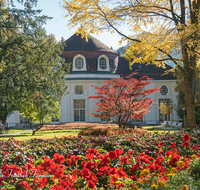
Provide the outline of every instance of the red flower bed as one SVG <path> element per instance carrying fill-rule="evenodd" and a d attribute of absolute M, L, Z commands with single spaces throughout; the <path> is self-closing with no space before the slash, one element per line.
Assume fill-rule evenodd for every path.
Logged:
<path fill-rule="evenodd" d="M 28 155 L 28 161 L 25 165 L 9 164 L 10 156 L 8 152 L 4 153 L 4 162 L 1 168 L 0 183 L 1 190 L 5 190 L 11 188 L 16 189 L 21 186 L 25 189 L 48 189 L 53 190 L 94 189 L 100 188 L 107 189 L 163 189 L 188 189 L 188 182 L 195 187 L 192 189 L 198 189 L 200 185 L 195 176 L 199 175 L 200 159 L 199 148 L 197 145 L 190 146 L 191 136 L 185 133 L 180 140 L 183 140 L 181 146 L 185 153 L 184 155 L 175 147 L 175 143 L 171 142 L 168 145 L 163 141 L 157 143 L 157 149 L 154 145 L 156 152 L 156 156 L 151 156 L 146 153 L 141 153 L 135 154 L 135 149 L 129 149 L 128 151 L 118 148 L 108 151 L 97 148 L 88 148 L 83 155 L 72 154 L 70 153 L 63 155 L 54 152 L 52 159 L 48 156 L 42 156 L 36 160 L 32 155 Z M 45 144 L 39 140 L 37 145 L 44 147 Z M 129 140 L 126 136 L 127 143 L 130 143 L 130 139 L 134 141 L 132 136 Z M 14 146 L 12 140 L 9 145 Z M 199 163 L 196 167 L 192 169 L 196 163 Z M 82 139 L 80 143 L 83 143 L 84 138 L 80 138 Z M 65 145 L 59 144 L 60 148 Z M 151 139 L 146 138 L 146 142 Z M 173 181 L 175 180 L 182 179 L 178 181 Z M 110 138 L 115 138 L 114 136 Z"/>
<path fill-rule="evenodd" d="M 132 151 L 123 156 L 121 155 L 123 151 L 118 149 L 111 151 L 107 154 L 101 154 L 95 149 L 88 149 L 87 153 L 85 157 L 69 155 L 66 159 L 62 155 L 54 154 L 54 158 L 50 159 L 46 157 L 41 158 L 38 162 L 34 163 L 30 160 L 25 166 L 18 167 L 15 165 L 6 165 L 6 160 L 2 167 L 2 174 L 0 178 L 0 187 L 5 186 L 6 188 L 5 181 L 10 185 L 16 186 L 17 184 L 27 189 L 40 189 L 44 188 L 52 190 L 61 190 L 83 188 L 95 189 L 97 187 L 101 187 L 105 188 L 109 186 L 113 189 L 117 189 L 126 188 L 130 189 L 134 187 L 136 189 L 142 188 L 145 185 L 150 187 L 153 183 L 161 187 L 164 185 L 167 186 L 171 178 L 175 175 L 179 175 L 183 170 L 187 170 L 191 161 L 191 158 L 181 157 L 178 153 L 176 149 L 169 151 L 163 156 L 161 152 L 156 158 L 154 158 L 142 153 L 136 158 L 133 157 Z M 151 182 L 154 177 L 154 183 Z M 66 162 L 68 166 L 63 163 Z"/>

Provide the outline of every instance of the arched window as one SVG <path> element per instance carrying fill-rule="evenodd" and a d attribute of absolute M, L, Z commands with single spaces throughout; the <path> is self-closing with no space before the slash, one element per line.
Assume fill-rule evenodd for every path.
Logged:
<path fill-rule="evenodd" d="M 101 59 L 100 57 L 99 63 L 99 67 L 103 70 L 105 70 L 107 67 L 106 63 L 106 59 L 102 57 Z"/>
<path fill-rule="evenodd" d="M 166 85 L 162 85 L 160 88 L 161 90 L 160 91 L 161 95 L 166 96 L 168 93 L 168 87 Z"/>
<path fill-rule="evenodd" d="M 97 71 L 110 71 L 109 64 L 109 60 L 107 56 L 105 55 L 101 55 L 100 57 L 99 55 L 98 62 Z"/>
<path fill-rule="evenodd" d="M 73 58 L 73 64 L 72 71 L 86 71 L 87 70 L 86 67 L 86 60 L 84 56 L 79 54 L 77 55 Z"/>
<path fill-rule="evenodd" d="M 83 59 L 80 57 L 78 57 L 77 59 L 76 57 L 75 64 L 76 69 L 82 69 L 83 67 Z"/>

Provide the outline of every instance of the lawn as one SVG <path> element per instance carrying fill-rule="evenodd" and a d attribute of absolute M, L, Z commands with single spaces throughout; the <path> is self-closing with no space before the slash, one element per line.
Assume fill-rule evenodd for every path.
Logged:
<path fill-rule="evenodd" d="M 157 133 L 162 133 L 166 131 L 168 132 L 169 131 L 171 133 L 179 131 L 181 131 L 181 128 L 167 128 L 165 131 L 165 129 L 158 126 L 142 126 L 142 128 L 147 130 L 152 133 L 159 132 Z"/>
<path fill-rule="evenodd" d="M 14 136 L 11 136 L 16 140 L 21 140 L 19 141 L 34 139 L 32 138 L 43 139 L 49 139 L 56 138 L 54 137 L 60 138 L 64 136 L 69 136 L 69 135 L 73 136 L 77 136 L 80 132 L 82 130 L 84 130 L 90 127 L 90 128 L 95 127 L 93 128 L 99 127 L 97 128 L 110 127 L 117 127 L 117 125 L 113 124 L 90 123 L 89 123 L 66 123 L 68 124 L 56 125 L 46 125 L 39 131 L 33 136 L 32 135 L 32 130 L 18 129 L 10 129 L 8 134 L 17 133 L 21 133 Z M 147 130 L 148 132 L 155 133 L 162 133 L 166 131 L 163 129 L 157 128 L 157 126 L 142 126 L 142 128 Z M 180 129 L 168 129 L 167 132 L 169 131 L 171 133 L 178 131 L 180 131 Z M 6 140 L 10 138 L 10 135 L 9 137 L 5 136 L 0 136 L 0 140 Z"/>
<path fill-rule="evenodd" d="M 16 140 L 21 140 L 19 141 L 34 139 L 32 138 L 43 139 L 49 139 L 56 138 L 54 137 L 60 138 L 64 136 L 69 136 L 69 135 L 73 136 L 77 136 L 81 129 L 71 129 L 67 130 L 61 130 L 43 131 L 38 131 L 33 137 L 31 130 L 9 130 L 9 132 L 8 134 L 16 133 L 20 133 L 13 136 L 11 137 L 14 138 Z M 0 140 L 6 140 L 10 138 L 10 136 L 0 136 Z"/>

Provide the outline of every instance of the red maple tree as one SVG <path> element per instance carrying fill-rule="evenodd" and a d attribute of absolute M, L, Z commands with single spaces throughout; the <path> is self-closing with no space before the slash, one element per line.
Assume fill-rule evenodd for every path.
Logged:
<path fill-rule="evenodd" d="M 93 104 L 99 107 L 93 111 L 96 113 L 88 113 L 95 117 L 99 117 L 108 121 L 110 118 L 118 124 L 119 128 L 125 128 L 128 123 L 129 123 L 130 119 L 139 119 L 143 118 L 146 113 L 150 110 L 150 108 L 153 104 L 154 99 L 151 99 L 146 96 L 157 91 L 157 88 L 147 89 L 146 90 L 146 86 L 150 85 L 152 79 L 147 76 L 143 76 L 138 80 L 134 78 L 130 78 L 133 74 L 128 77 L 129 79 L 126 80 L 122 78 L 118 78 L 105 81 L 105 85 L 100 87 L 92 85 L 96 90 L 96 96 L 90 96 L 89 99 L 99 99 L 98 103 Z"/>

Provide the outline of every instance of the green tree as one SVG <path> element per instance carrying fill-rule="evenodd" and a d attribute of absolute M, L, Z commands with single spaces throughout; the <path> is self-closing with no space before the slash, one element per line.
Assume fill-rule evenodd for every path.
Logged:
<path fill-rule="evenodd" d="M 24 51 L 29 47 L 30 43 L 35 34 L 35 31 L 44 23 L 45 23 L 48 18 L 47 16 L 37 16 L 42 10 L 33 10 L 32 7 L 38 2 L 35 0 L 28 0 L 24 2 L 23 0 L 18 0 L 19 3 L 24 4 L 24 9 L 17 9 L 14 5 L 13 0 L 2 0 L 0 3 L 0 103 L 0 114 L 4 121 L 8 114 L 19 108 L 19 103 L 21 94 L 24 90 L 24 85 L 23 74 L 25 70 L 24 63 Z"/>
<path fill-rule="evenodd" d="M 42 128 L 44 122 L 50 123 L 52 117 L 58 118 L 60 114 L 59 102 L 61 101 L 67 89 L 66 83 L 64 75 L 66 74 L 69 65 L 64 64 L 64 60 L 59 55 L 63 51 L 64 45 L 62 42 L 56 42 L 56 41 L 53 35 L 47 36 L 44 30 L 40 28 L 37 32 L 36 38 L 33 41 L 34 43 L 31 42 L 30 48 L 27 48 L 25 53 L 22 57 L 24 58 L 24 71 L 22 77 L 24 84 L 23 83 L 24 90 L 21 96 L 19 106 L 23 116 L 24 116 L 30 120 L 30 126 L 33 131 L 34 136 L 35 132 Z M 41 124 L 35 129 L 32 128 L 32 122 Z"/>
<path fill-rule="evenodd" d="M 39 130 L 43 127 L 44 123 L 50 123 L 52 117 L 57 118 L 59 118 L 60 114 L 60 109 L 59 104 L 60 103 L 55 101 L 55 97 L 51 95 L 47 95 L 46 93 L 42 92 L 36 92 L 34 96 L 28 100 L 25 100 L 21 107 L 21 111 L 22 111 L 21 115 L 26 118 L 29 119 L 30 127 L 32 130 L 32 135 L 33 135 Z M 39 125 L 36 125 L 35 128 L 32 126 L 32 123 L 36 123 L 35 124 L 39 123 Z"/>
<path fill-rule="evenodd" d="M 199 23 L 200 21 L 199 16 L 200 0 L 194 0 L 128 0 L 115 1 L 109 0 L 105 1 L 101 0 L 79 0 L 75 1 L 71 0 L 63 0 L 63 8 L 68 12 L 67 16 L 69 17 L 69 26 L 72 27 L 80 26 L 77 31 L 78 32 L 87 37 L 88 32 L 97 34 L 105 30 L 112 32 L 110 33 L 116 32 L 122 36 L 121 42 L 126 41 L 129 46 L 126 52 L 126 57 L 130 62 L 130 66 L 136 62 L 146 64 L 154 64 L 159 67 L 165 67 L 164 62 L 172 62 L 176 65 L 171 71 L 178 69 L 183 74 L 184 87 L 184 91 L 186 103 L 187 114 L 186 123 L 187 127 L 195 126 L 195 98 L 197 75 L 197 71 L 199 64 Z M 119 26 L 124 24 L 129 28 L 125 31 L 121 31 Z M 134 52 L 139 52 L 140 57 L 136 56 Z M 129 30 L 132 34 L 130 35 L 125 32 Z"/>
<path fill-rule="evenodd" d="M 29 0 L 27 1 L 17 1 L 23 4 L 24 2 L 24 9 L 16 9 L 11 1 L 1 1 L 0 5 L 0 69 L 0 114 L 4 120 L 8 114 L 14 111 L 24 109 L 24 105 L 30 105 L 25 101 L 30 101 L 30 99 L 37 91 L 43 93 L 43 98 L 46 97 L 49 102 L 53 100 L 48 98 L 54 91 L 54 101 L 57 102 L 61 100 L 66 90 L 65 79 L 64 77 L 66 66 L 63 59 L 59 56 L 63 50 L 65 44 L 61 41 L 57 43 L 53 35 L 47 36 L 45 31 L 42 26 L 48 18 L 47 16 L 37 16 L 42 11 L 38 10 L 33 10 L 32 7 L 38 2 L 35 0 Z"/>

